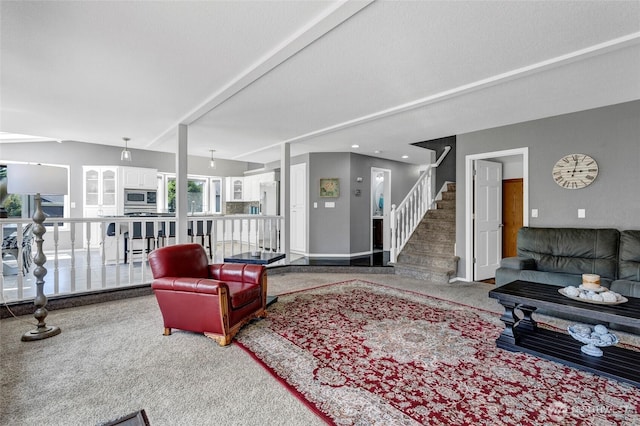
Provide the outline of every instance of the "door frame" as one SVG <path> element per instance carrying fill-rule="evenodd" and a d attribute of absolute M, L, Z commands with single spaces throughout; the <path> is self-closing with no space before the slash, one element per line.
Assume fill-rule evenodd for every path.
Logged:
<path fill-rule="evenodd" d="M 374 194 L 374 187 L 373 180 L 376 173 L 383 173 L 384 179 L 384 193 L 383 216 L 383 251 L 390 251 L 390 226 L 391 196 L 391 170 L 377 167 L 371 167 L 370 175 L 371 181 L 371 189 L 369 205 L 370 215 L 370 220 L 369 233 L 370 237 L 369 246 L 369 252 L 373 254 L 373 230 L 372 232 L 374 218 L 372 209 L 372 205 Z"/>
<path fill-rule="evenodd" d="M 475 160 L 488 159 L 518 155 L 522 155 L 523 195 L 523 226 L 528 226 L 529 222 L 529 174 L 528 147 L 521 148 L 467 155 L 465 158 L 465 276 L 464 281 L 473 281 L 475 277 L 473 263 L 474 244 L 475 244 L 473 228 L 474 223 L 473 214 L 475 185 L 474 187 L 473 174 Z"/>
<path fill-rule="evenodd" d="M 296 235 L 302 235 L 304 239 L 301 249 L 292 249 L 291 236 L 289 239 L 290 243 L 289 249 L 293 253 L 299 254 L 304 256 L 308 256 L 309 249 L 308 240 L 308 234 L 309 230 L 308 221 L 308 202 L 309 198 L 308 181 L 308 169 L 306 161 L 301 163 L 291 164 L 289 172 L 292 178 L 294 175 L 294 169 L 302 169 L 302 175 L 304 178 L 304 182 L 296 181 L 296 184 L 289 187 L 290 195 L 289 199 L 290 201 L 289 210 L 287 213 L 291 219 L 291 211 L 297 204 L 294 205 L 292 201 L 293 200 L 292 191 L 296 188 L 300 188 L 304 191 L 303 198 L 304 200 L 302 204 L 304 209 L 302 220 L 297 223 L 304 228 L 302 230 L 298 229 Z M 292 236 L 294 234 L 291 226 L 295 225 L 290 218 L 289 231 L 289 235 Z"/>

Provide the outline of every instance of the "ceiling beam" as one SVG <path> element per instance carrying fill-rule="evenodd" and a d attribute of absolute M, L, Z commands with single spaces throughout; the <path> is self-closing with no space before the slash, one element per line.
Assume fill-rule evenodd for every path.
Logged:
<path fill-rule="evenodd" d="M 545 71 L 577 61 L 600 55 L 620 49 L 640 44 L 640 31 L 582 49 L 499 74 L 408 102 L 389 108 L 316 130 L 249 152 L 243 153 L 231 159 L 239 160 L 246 156 L 251 155 L 278 147 L 281 143 L 293 143 L 305 141 L 323 135 L 345 129 L 390 116 L 430 105 L 486 88 Z"/>
<path fill-rule="evenodd" d="M 148 143 L 145 148 L 150 149 L 167 137 L 174 133 L 179 124 L 189 125 L 217 107 L 290 58 L 359 12 L 375 0 L 349 0 L 342 2 L 335 2 L 316 18 L 305 25 L 270 51 L 266 53 L 255 62 L 236 76 L 232 81 L 210 96 L 202 103 L 187 113 L 178 121 Z"/>

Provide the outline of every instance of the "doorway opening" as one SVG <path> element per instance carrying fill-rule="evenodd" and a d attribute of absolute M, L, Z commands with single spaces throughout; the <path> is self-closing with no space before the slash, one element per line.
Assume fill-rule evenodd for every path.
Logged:
<path fill-rule="evenodd" d="M 476 281 L 475 255 L 477 248 L 477 242 L 475 237 L 476 223 L 474 215 L 474 208 L 477 197 L 476 188 L 474 181 L 474 171 L 476 168 L 476 162 L 480 160 L 491 160 L 505 163 L 516 164 L 516 166 L 512 166 L 515 174 L 519 174 L 522 181 L 522 198 L 521 202 L 522 214 L 522 226 L 528 226 L 529 219 L 528 210 L 529 199 L 528 180 L 528 147 L 469 155 L 465 157 L 465 279 L 467 281 Z M 510 179 L 511 172 L 503 174 L 503 178 Z M 503 202 L 502 197 L 499 201 L 499 207 L 502 212 Z M 509 163 L 508 159 L 516 159 L 517 161 Z M 500 239 L 498 244 L 502 245 L 502 239 Z"/>
<path fill-rule="evenodd" d="M 371 201 L 370 205 L 371 217 L 371 238 L 370 245 L 372 253 L 385 251 L 389 251 L 390 243 L 390 224 L 389 219 L 390 215 L 391 185 L 391 170 L 371 167 Z"/>

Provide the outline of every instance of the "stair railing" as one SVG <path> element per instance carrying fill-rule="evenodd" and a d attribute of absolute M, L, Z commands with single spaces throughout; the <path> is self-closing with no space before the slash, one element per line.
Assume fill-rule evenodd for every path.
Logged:
<path fill-rule="evenodd" d="M 400 252 L 404 247 L 409 239 L 428 210 L 434 208 L 435 204 L 435 197 L 433 187 L 433 177 L 435 169 L 438 167 L 451 148 L 450 146 L 446 146 L 444 151 L 438 159 L 436 163 L 427 165 L 426 169 L 422 173 L 413 187 L 401 203 L 396 208 L 395 204 L 391 206 L 390 219 L 391 233 L 390 256 L 390 262 L 395 263 Z"/>

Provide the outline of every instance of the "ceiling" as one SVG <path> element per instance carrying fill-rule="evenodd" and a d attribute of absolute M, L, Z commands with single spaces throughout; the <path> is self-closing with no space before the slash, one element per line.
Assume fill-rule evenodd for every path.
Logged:
<path fill-rule="evenodd" d="M 175 153 L 178 123 L 188 124 L 188 154 L 207 157 L 211 148 L 221 158 L 262 163 L 279 159 L 282 142 L 291 142 L 291 155 L 309 152 L 353 152 L 417 164 L 426 163 L 426 152 L 410 143 L 640 99 L 640 1 L 374 1 L 156 1 L 18 1 L 1 2 L 0 131 L 57 139 L 123 146 L 122 137 L 130 137 L 129 147 Z"/>

